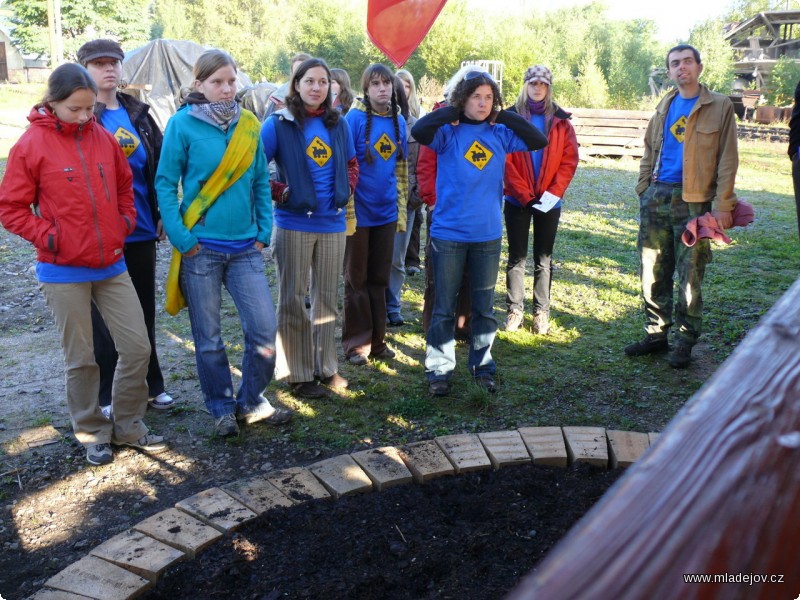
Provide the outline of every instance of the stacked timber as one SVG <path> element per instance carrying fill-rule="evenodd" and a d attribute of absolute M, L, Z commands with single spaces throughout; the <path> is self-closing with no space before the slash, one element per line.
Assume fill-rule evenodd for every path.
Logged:
<path fill-rule="evenodd" d="M 626 156 L 641 158 L 644 152 L 644 136 L 649 119 L 653 116 L 653 111 L 639 111 L 569 108 L 564 109 L 572 114 L 572 123 L 575 129 L 579 145 L 579 155 L 582 160 L 595 156 L 617 157 Z"/>

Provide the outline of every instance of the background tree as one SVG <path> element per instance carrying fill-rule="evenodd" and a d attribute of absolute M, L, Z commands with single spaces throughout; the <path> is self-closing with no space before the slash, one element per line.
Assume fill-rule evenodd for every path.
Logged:
<path fill-rule="evenodd" d="M 724 37 L 723 28 L 724 22 L 720 19 L 709 19 L 694 27 L 690 32 L 689 42 L 699 50 L 704 68 L 701 79 L 710 89 L 728 95 L 732 90 L 734 71 L 734 51 Z"/>
<path fill-rule="evenodd" d="M 800 80 L 800 65 L 793 60 L 783 56 L 776 63 L 771 72 L 769 77 L 766 97 L 767 104 L 774 106 L 788 106 L 792 104 L 794 100 L 794 90 Z"/>
<path fill-rule="evenodd" d="M 151 17 L 149 13 L 149 0 L 62 0 L 62 31 L 65 59 L 74 60 L 78 48 L 87 41 L 98 38 L 114 38 L 125 48 L 131 48 L 144 44 L 149 40 L 151 31 Z M 5 0 L 6 7 L 12 11 L 10 33 L 12 39 L 24 53 L 41 57 L 49 54 L 49 41 L 47 29 L 47 9 L 45 0 Z"/>

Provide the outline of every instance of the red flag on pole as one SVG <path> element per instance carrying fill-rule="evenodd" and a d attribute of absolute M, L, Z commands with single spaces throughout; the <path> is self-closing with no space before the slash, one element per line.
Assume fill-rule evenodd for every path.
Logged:
<path fill-rule="evenodd" d="M 432 26 L 447 0 L 368 0 L 367 31 L 371 40 L 397 67 L 401 67 L 419 45 Z"/>

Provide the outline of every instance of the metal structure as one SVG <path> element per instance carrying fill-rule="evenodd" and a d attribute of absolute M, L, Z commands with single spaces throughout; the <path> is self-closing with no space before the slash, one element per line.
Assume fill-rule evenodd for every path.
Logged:
<path fill-rule="evenodd" d="M 750 87 L 755 83 L 755 87 L 759 89 L 764 88 L 770 72 L 780 58 L 785 56 L 800 63 L 800 11 L 771 11 L 759 13 L 741 23 L 730 25 L 724 36 L 736 53 L 736 60 L 734 68 L 737 79 L 736 87 L 743 89 Z"/>
<path fill-rule="evenodd" d="M 470 60 L 466 61 L 462 61 L 461 66 L 462 67 L 469 65 L 475 65 L 489 73 L 497 84 L 500 92 L 502 93 L 502 81 L 504 64 L 503 61 L 495 60 Z"/>

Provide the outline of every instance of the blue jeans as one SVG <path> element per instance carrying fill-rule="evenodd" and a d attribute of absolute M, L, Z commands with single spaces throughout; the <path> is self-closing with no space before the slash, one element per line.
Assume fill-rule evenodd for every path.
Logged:
<path fill-rule="evenodd" d="M 275 367 L 276 318 L 272 299 L 261 254 L 255 247 L 239 254 L 227 254 L 203 247 L 195 256 L 182 258 L 180 277 L 181 288 L 187 302 L 194 341 L 199 380 L 206 407 L 215 419 L 227 414 L 253 412 L 264 400 L 259 396 L 272 379 Z M 222 284 L 228 290 L 237 308 L 245 339 L 241 383 L 235 398 L 228 359 L 221 336 L 220 314 Z"/>
<path fill-rule="evenodd" d="M 401 317 L 401 289 L 406 275 L 405 266 L 405 260 L 409 242 L 413 231 L 416 210 L 409 210 L 407 213 L 407 223 L 405 232 L 395 232 L 394 245 L 389 283 L 386 293 L 387 317 L 393 316 L 397 317 Z"/>
<path fill-rule="evenodd" d="M 454 333 L 457 300 L 464 270 L 468 270 L 472 303 L 471 336 L 468 364 L 472 376 L 493 375 L 497 367 L 491 355 L 491 347 L 496 334 L 497 324 L 493 311 L 494 293 L 498 272 L 501 247 L 501 238 L 485 242 L 455 242 L 432 238 L 430 242 L 434 275 L 435 297 L 432 319 L 427 335 L 426 357 L 425 361 L 426 373 L 429 381 L 448 380 L 456 366 Z"/>

